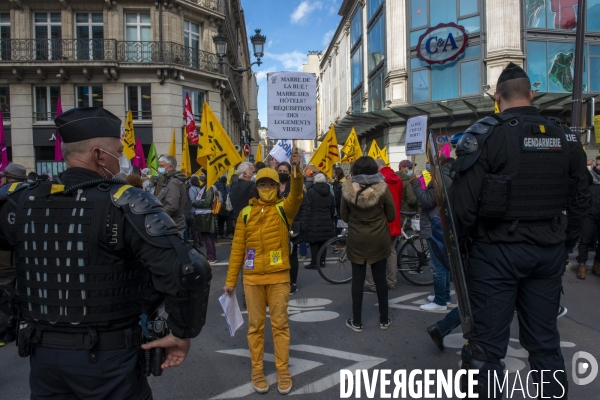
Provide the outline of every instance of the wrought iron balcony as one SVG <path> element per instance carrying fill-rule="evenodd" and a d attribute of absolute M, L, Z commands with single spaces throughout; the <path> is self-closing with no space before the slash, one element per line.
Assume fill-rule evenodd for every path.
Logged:
<path fill-rule="evenodd" d="M 100 62 L 173 64 L 206 72 L 223 74 L 223 68 L 219 66 L 217 54 L 207 52 L 171 42 L 145 41 L 118 41 L 114 39 L 1 39 L 0 43 L 0 66 L 5 63 L 33 62 L 38 63 L 89 63 Z"/>

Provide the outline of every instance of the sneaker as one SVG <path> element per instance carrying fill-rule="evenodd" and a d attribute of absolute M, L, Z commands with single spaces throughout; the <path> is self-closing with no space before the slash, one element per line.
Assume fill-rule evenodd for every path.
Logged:
<path fill-rule="evenodd" d="M 376 291 L 369 288 L 365 286 L 363 292 L 367 294 L 376 294 Z"/>
<path fill-rule="evenodd" d="M 252 385 L 255 390 L 259 393 L 267 393 L 269 389 L 269 385 L 263 372 L 264 371 L 259 371 L 257 372 L 253 372 L 252 375 Z"/>
<path fill-rule="evenodd" d="M 346 322 L 346 326 L 348 326 L 348 327 L 356 332 L 362 332 L 362 325 L 363 324 L 355 325 L 352 319 L 347 319 Z"/>
<path fill-rule="evenodd" d="M 280 394 L 288 394 L 291 390 L 293 385 L 290 371 L 286 369 L 286 370 L 282 371 L 278 371 L 277 375 L 278 377 L 278 390 Z"/>
<path fill-rule="evenodd" d="M 212 265 L 218 262 L 216 259 L 214 260 L 208 260 L 209 264 Z"/>
<path fill-rule="evenodd" d="M 317 269 L 317 267 L 313 265 L 312 264 L 310 261 L 309 262 L 305 262 L 304 265 L 305 269 Z"/>
<path fill-rule="evenodd" d="M 306 256 L 302 255 L 301 254 L 298 258 L 299 260 L 304 261 L 306 260 Z"/>
<path fill-rule="evenodd" d="M 567 314 L 567 308 L 561 305 L 560 304 L 558 311 L 557 319 Z"/>
<path fill-rule="evenodd" d="M 447 305 L 439 305 L 433 302 L 423 305 L 420 306 L 420 309 L 426 311 L 446 311 L 447 309 Z"/>
<path fill-rule="evenodd" d="M 384 323 L 380 322 L 380 328 L 383 330 L 387 330 L 390 325 L 392 322 L 391 318 L 389 318 L 388 317 L 387 322 Z"/>
<path fill-rule="evenodd" d="M 433 302 L 435 298 L 435 295 L 430 295 L 426 298 L 431 302 Z M 452 303 L 448 301 L 447 304 L 448 305 L 449 305 Z"/>
<path fill-rule="evenodd" d="M 298 293 L 298 289 L 296 284 L 291 284 L 290 289 L 290 295 L 292 295 L 296 293 L 297 291 Z"/>
<path fill-rule="evenodd" d="M 234 236 L 231 234 L 230 234 L 226 236 L 226 238 L 232 240 Z"/>

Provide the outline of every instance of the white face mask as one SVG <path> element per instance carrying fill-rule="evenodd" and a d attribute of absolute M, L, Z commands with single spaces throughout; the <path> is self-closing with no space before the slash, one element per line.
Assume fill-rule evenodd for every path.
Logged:
<path fill-rule="evenodd" d="M 120 172 L 117 174 L 113 174 L 105 168 L 102 168 L 106 171 L 111 174 L 111 175 L 114 179 L 117 175 L 125 176 L 126 177 L 129 172 L 130 168 L 130 163 L 125 154 L 123 154 L 119 157 L 117 157 L 109 152 L 103 149 L 100 150 L 111 156 L 117 160 L 118 160 L 120 168 Z"/>

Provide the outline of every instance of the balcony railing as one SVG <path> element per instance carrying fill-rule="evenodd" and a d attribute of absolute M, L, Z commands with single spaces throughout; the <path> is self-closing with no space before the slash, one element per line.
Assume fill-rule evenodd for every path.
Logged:
<path fill-rule="evenodd" d="M 103 61 L 125 63 L 155 63 L 174 64 L 212 73 L 223 73 L 223 69 L 219 66 L 216 54 L 203 51 L 172 42 L 145 41 L 119 41 L 112 39 L 1 39 L 0 43 L 0 63 L 29 62 L 92 62 Z"/>
<path fill-rule="evenodd" d="M 224 1 L 222 0 L 184 0 L 187 2 L 195 4 L 207 9 L 221 13 L 223 13 Z"/>

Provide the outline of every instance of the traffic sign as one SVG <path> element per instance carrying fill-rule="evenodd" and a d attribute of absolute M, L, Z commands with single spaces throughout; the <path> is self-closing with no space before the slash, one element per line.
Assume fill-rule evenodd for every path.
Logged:
<path fill-rule="evenodd" d="M 243 146 L 245 156 L 248 157 L 250 154 L 250 146 L 249 144 L 245 144 L 244 147 Z"/>

